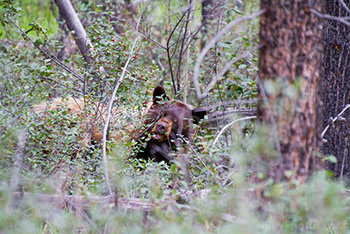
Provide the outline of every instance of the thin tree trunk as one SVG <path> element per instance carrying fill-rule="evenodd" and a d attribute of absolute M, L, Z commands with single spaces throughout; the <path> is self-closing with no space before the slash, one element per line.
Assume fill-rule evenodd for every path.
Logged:
<path fill-rule="evenodd" d="M 204 48 L 208 39 L 208 30 L 209 26 L 208 21 L 210 20 L 209 13 L 209 8 L 213 6 L 213 0 L 203 0 L 202 3 L 202 13 L 201 11 L 202 17 L 202 22 L 203 28 L 201 32 L 202 36 L 201 41 L 201 48 Z"/>
<path fill-rule="evenodd" d="M 320 134 L 321 128 L 320 83 L 322 60 L 322 26 L 319 18 L 308 11 L 310 7 L 321 12 L 322 0 L 309 1 L 299 0 L 261 0 L 261 8 L 268 10 L 261 18 L 260 37 L 263 46 L 260 50 L 259 67 L 259 77 L 265 88 L 268 105 L 261 103 L 259 109 L 264 125 L 271 126 L 276 132 L 277 139 L 276 148 L 280 157 L 280 162 L 269 174 L 278 181 L 283 179 L 296 180 L 303 183 L 313 169 L 320 165 L 320 161 L 315 157 L 315 152 L 319 152 L 321 144 Z M 260 96 L 264 96 L 261 89 Z"/>

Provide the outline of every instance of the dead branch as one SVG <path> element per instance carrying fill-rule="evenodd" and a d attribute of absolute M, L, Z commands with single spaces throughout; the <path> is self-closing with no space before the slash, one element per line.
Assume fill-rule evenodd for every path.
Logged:
<path fill-rule="evenodd" d="M 173 85 L 174 93 L 175 97 L 177 95 L 177 91 L 174 74 L 173 75 L 173 70 L 171 60 L 172 56 L 170 55 L 170 51 L 171 47 L 175 44 L 169 45 L 170 41 L 172 37 L 172 36 L 182 21 L 182 19 L 186 16 L 187 12 L 187 11 L 183 13 L 181 17 L 176 24 L 173 29 L 170 33 L 170 34 L 167 40 L 166 47 L 167 57 L 169 65 L 170 72 Z M 177 40 L 176 42 L 177 44 L 179 40 Z"/>
<path fill-rule="evenodd" d="M 63 209 L 67 207 L 72 207 L 82 209 L 87 209 L 93 206 L 104 206 L 115 207 L 115 195 L 109 195 L 104 197 L 98 196 L 89 196 L 89 197 L 78 195 L 70 195 L 48 194 L 43 194 L 23 192 L 14 192 L 12 197 L 16 200 L 16 204 L 20 204 L 22 199 L 33 199 L 34 203 L 40 204 L 44 204 L 46 203 L 51 204 L 55 207 L 59 209 Z M 118 208 L 127 211 L 138 210 L 149 211 L 159 203 L 153 203 L 145 201 L 138 199 L 134 199 L 118 198 Z"/>
<path fill-rule="evenodd" d="M 342 116 L 342 115 L 346 110 L 350 108 L 350 104 L 347 104 L 339 114 L 334 118 L 329 119 L 331 120 L 331 121 L 325 128 L 321 134 L 321 138 L 324 140 L 323 138 L 325 134 L 328 130 L 330 126 L 334 124 L 338 119 L 342 121 L 344 120 Z"/>
<path fill-rule="evenodd" d="M 199 81 L 199 71 L 200 65 L 204 58 L 207 53 L 214 44 L 224 35 L 234 26 L 244 21 L 249 20 L 255 19 L 255 18 L 260 16 L 266 12 L 264 9 L 259 11 L 248 16 L 237 19 L 231 22 L 224 27 L 208 44 L 202 51 L 198 58 L 197 58 L 194 69 L 193 81 L 198 100 L 202 100 L 203 98 L 203 94 L 201 93 Z"/>
<path fill-rule="evenodd" d="M 232 125 L 238 122 L 246 120 L 253 119 L 257 118 L 257 116 L 248 116 L 250 117 L 246 117 L 235 120 L 225 126 L 221 130 L 217 135 L 215 139 L 212 144 L 210 152 L 210 159 L 212 156 L 213 149 L 220 136 Z"/>
<path fill-rule="evenodd" d="M 108 174 L 107 161 L 106 151 L 107 133 L 108 128 L 111 116 L 111 113 L 116 94 L 118 89 L 124 78 L 126 71 L 127 68 L 134 52 L 134 50 L 138 37 L 136 37 L 132 46 L 129 57 L 123 69 L 123 71 L 115 87 L 112 95 L 109 102 L 107 116 L 105 124 L 103 131 L 102 150 L 102 157 L 105 170 L 106 183 L 110 196 L 112 192 L 109 182 Z M 138 26 L 141 20 L 140 16 L 138 23 Z"/>
<path fill-rule="evenodd" d="M 76 78 L 82 82 L 84 81 L 84 78 L 82 77 L 77 73 L 69 68 L 58 59 L 51 51 L 47 51 L 43 50 L 40 46 L 31 39 L 27 33 L 22 30 L 19 26 L 10 19 L 8 15 L 7 14 L 7 18 L 10 23 L 18 29 L 23 37 L 23 38 L 27 39 L 38 49 L 48 58 L 50 59 L 54 62 L 60 67 L 66 71 L 71 74 Z"/>
<path fill-rule="evenodd" d="M 248 56 L 254 52 L 262 47 L 262 45 L 257 45 L 250 50 L 240 55 L 236 58 L 226 63 L 224 67 L 220 72 L 219 74 L 215 76 L 215 77 L 207 86 L 202 94 L 200 99 L 202 100 L 203 99 L 208 95 L 211 89 L 213 89 L 213 88 L 218 81 L 234 63 Z"/>
<path fill-rule="evenodd" d="M 350 26 L 350 23 L 343 18 L 344 17 L 339 17 L 326 14 L 323 14 L 313 9 L 309 9 L 309 11 L 319 17 L 324 19 L 333 20 L 341 23 L 347 25 L 345 26 Z"/>
<path fill-rule="evenodd" d="M 146 212 L 156 208 L 166 209 L 170 206 L 173 206 L 176 201 L 172 200 L 163 201 L 165 200 L 153 201 L 143 200 L 135 198 L 121 198 L 114 195 L 102 196 L 94 196 L 70 195 L 48 194 L 37 193 L 21 192 L 13 192 L 12 196 L 16 205 L 21 205 L 22 200 L 31 199 L 32 204 L 50 204 L 54 207 L 58 209 L 63 209 L 69 207 L 73 208 L 76 210 L 85 210 L 96 206 L 104 208 L 104 207 L 115 208 L 125 211 L 142 211 Z M 203 198 L 207 197 L 211 192 L 210 188 L 197 191 L 187 190 L 183 190 L 179 191 L 181 197 L 187 196 L 187 201 L 196 197 Z"/>

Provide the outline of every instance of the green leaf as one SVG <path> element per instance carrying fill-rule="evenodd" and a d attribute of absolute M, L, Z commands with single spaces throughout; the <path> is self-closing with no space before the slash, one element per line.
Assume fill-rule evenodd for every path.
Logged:
<path fill-rule="evenodd" d="M 233 8 L 233 11 L 238 14 L 243 14 L 239 9 Z"/>
<path fill-rule="evenodd" d="M 246 36 L 242 36 L 242 40 L 247 41 L 249 41 L 249 39 L 248 35 L 244 35 Z"/>
<path fill-rule="evenodd" d="M 337 164 L 337 158 L 333 155 L 329 155 L 326 157 L 326 161 L 327 160 L 330 162 L 335 164 L 336 162 Z"/>

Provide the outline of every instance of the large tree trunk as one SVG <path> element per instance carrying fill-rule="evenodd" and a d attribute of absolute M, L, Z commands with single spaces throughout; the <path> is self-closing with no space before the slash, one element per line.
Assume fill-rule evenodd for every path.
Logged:
<path fill-rule="evenodd" d="M 325 127 L 332 122 L 332 118 L 336 117 L 350 102 L 350 82 L 349 84 L 350 70 L 349 62 L 350 50 L 349 42 L 350 40 L 350 28 L 347 26 L 334 20 L 327 20 L 325 23 L 324 37 L 325 53 L 325 68 L 324 85 L 325 89 L 323 95 L 324 109 L 323 107 L 324 114 L 323 123 Z M 326 154 L 332 154 L 339 160 L 334 164 L 327 161 L 326 167 L 334 172 L 335 177 L 345 177 L 348 181 L 350 177 L 350 164 L 349 151 L 350 144 L 349 137 L 350 115 L 350 108 L 342 116 L 341 121 L 336 121 L 323 136 L 326 141 L 323 146 L 323 152 Z M 332 0 L 324 1 L 327 14 L 339 17 L 349 17 L 349 13 L 342 5 L 339 1 Z"/>
<path fill-rule="evenodd" d="M 260 97 L 264 96 L 262 91 L 265 90 L 269 106 L 262 102 L 259 108 L 263 123 L 276 131 L 276 148 L 279 152 L 280 162 L 271 172 L 271 176 L 277 181 L 285 179 L 291 181 L 295 179 L 303 183 L 311 171 L 321 163 L 315 156 L 315 152 L 319 152 L 321 141 L 320 137 L 321 123 L 321 111 L 319 89 L 322 61 L 322 26 L 319 18 L 309 12 L 310 7 L 321 12 L 322 0 L 314 0 L 310 2 L 302 0 L 261 0 L 261 8 L 267 10 L 266 14 L 261 17 L 260 38 L 263 45 L 260 51 L 259 66 L 259 77 L 265 89 L 260 89 Z"/>

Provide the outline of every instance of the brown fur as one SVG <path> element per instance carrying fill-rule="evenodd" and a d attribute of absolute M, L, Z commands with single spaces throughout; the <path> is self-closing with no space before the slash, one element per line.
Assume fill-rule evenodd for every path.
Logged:
<path fill-rule="evenodd" d="M 83 100 L 79 98 L 54 98 L 51 103 L 47 104 L 46 102 L 43 102 L 33 107 L 34 112 L 41 115 L 45 114 L 46 111 L 53 110 L 58 110 L 64 107 L 67 107 L 69 114 L 73 115 L 77 115 L 82 121 L 81 125 L 84 130 L 84 132 L 88 132 L 88 123 L 85 123 L 84 119 L 84 107 L 85 105 Z M 102 134 L 99 130 L 98 126 L 96 124 L 92 124 L 92 128 L 90 125 L 91 131 L 91 139 L 92 141 L 101 142 L 102 138 Z M 84 136 L 84 141 L 86 140 Z"/>
<path fill-rule="evenodd" d="M 207 112 L 199 108 L 193 109 L 188 105 L 182 102 L 172 100 L 167 96 L 163 86 L 158 86 L 154 89 L 152 102 L 144 115 L 143 125 L 147 128 L 136 135 L 134 130 L 135 128 L 132 123 L 128 123 L 129 129 L 123 130 L 123 134 L 134 135 L 135 140 L 145 141 L 141 139 L 147 138 L 148 134 L 151 134 L 151 139 L 145 142 L 147 144 L 137 156 L 141 158 L 152 158 L 158 161 L 163 160 L 170 161 L 169 155 L 172 147 L 177 146 L 179 142 L 179 136 L 183 136 L 190 142 L 192 142 L 192 135 L 194 131 L 192 125 L 204 117 Z M 81 124 L 84 134 L 81 138 L 85 145 L 89 144 L 92 142 L 100 143 L 102 140 L 102 131 L 100 130 L 99 123 L 104 124 L 106 116 L 106 108 L 98 108 L 102 109 L 97 116 L 95 112 L 86 115 L 84 99 L 76 98 L 63 99 L 61 98 L 54 98 L 50 104 L 44 103 L 34 106 L 33 110 L 37 114 L 43 114 L 48 110 L 58 110 L 63 106 L 67 107 L 69 114 L 76 115 L 81 119 Z M 124 111 L 118 108 L 118 112 L 115 108 L 112 111 L 119 122 L 125 121 L 122 114 L 115 114 Z M 114 134 L 109 137 L 116 141 L 120 140 L 121 134 Z M 111 130 L 115 130 L 112 125 Z"/>
<path fill-rule="evenodd" d="M 164 89 L 162 86 L 158 86 L 154 89 L 153 96 L 153 102 L 146 114 L 146 119 L 143 124 L 146 125 L 146 132 L 151 133 L 151 139 L 147 143 L 146 147 L 137 156 L 141 158 L 151 158 L 157 161 L 165 160 L 167 161 L 171 159 L 167 156 L 171 151 L 172 146 L 174 145 L 178 146 L 180 141 L 180 136 L 184 137 L 190 142 L 192 142 L 193 128 L 193 122 L 198 123 L 199 120 L 204 118 L 204 116 L 207 112 L 207 110 L 202 108 L 197 108 L 193 110 L 189 105 L 179 101 L 170 100 L 166 94 Z"/>
<path fill-rule="evenodd" d="M 192 140 L 191 133 L 193 132 L 192 125 L 193 124 L 192 117 L 192 110 L 185 104 L 181 102 L 175 102 L 168 105 L 164 111 L 161 118 L 155 123 L 155 126 L 152 132 L 153 134 L 153 139 L 157 138 L 158 135 L 166 135 L 167 139 L 172 138 L 175 142 L 180 134 L 186 138 L 191 141 Z M 163 128 L 167 129 L 166 134 L 162 130 Z"/>
<path fill-rule="evenodd" d="M 172 129 L 172 120 L 169 119 L 165 117 L 163 117 L 157 122 L 151 132 L 152 134 L 152 138 L 157 141 L 160 142 L 167 140 L 169 140 L 171 131 Z"/>
<path fill-rule="evenodd" d="M 100 108 L 102 109 L 96 117 L 95 111 L 87 116 L 84 110 L 85 104 L 81 98 L 74 98 L 72 97 L 67 99 L 65 98 L 57 98 L 53 99 L 51 103 L 47 104 L 46 102 L 41 103 L 33 107 L 34 113 L 38 115 L 43 115 L 46 111 L 51 110 L 58 110 L 63 107 L 67 107 L 69 114 L 73 115 L 77 115 L 80 120 L 81 118 L 81 126 L 84 130 L 85 134 L 82 138 L 84 144 L 90 144 L 90 142 L 101 143 L 103 138 L 102 130 L 100 130 L 99 123 L 104 124 L 106 117 L 107 108 Z M 131 134 L 134 130 L 134 126 L 129 124 L 127 130 L 121 133 L 127 134 Z M 122 135 L 113 133 L 110 138 L 116 141 L 120 140 L 121 136 Z M 111 111 L 116 115 L 117 111 L 115 108 Z M 119 119 L 124 119 L 121 115 L 119 116 L 115 116 Z M 121 110 L 119 110 L 120 115 Z"/>

